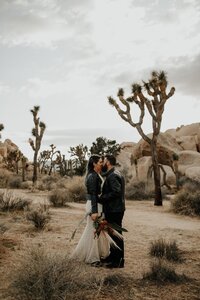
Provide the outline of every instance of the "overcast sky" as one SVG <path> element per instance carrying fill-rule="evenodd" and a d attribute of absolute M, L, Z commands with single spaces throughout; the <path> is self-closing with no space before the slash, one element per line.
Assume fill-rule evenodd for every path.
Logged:
<path fill-rule="evenodd" d="M 126 95 L 130 95 L 132 83 L 136 82 L 141 83 L 143 79 L 147 80 L 150 76 L 152 70 L 164 70 L 168 73 L 169 87 L 175 86 L 176 90 L 175 94 L 166 104 L 161 131 L 192 123 L 199 122 L 200 104 L 200 0 L 39 0 L 0 0 L 0 123 L 3 123 L 5 128 L 2 133 L 2 141 L 9 138 L 18 145 L 25 155 L 31 158 L 33 153 L 27 141 L 31 134 L 33 123 L 30 110 L 35 104 L 40 106 L 40 118 L 47 126 L 42 149 L 47 149 L 49 144 L 53 143 L 66 154 L 69 146 L 74 146 L 82 143 L 90 145 L 99 136 L 115 139 L 119 142 L 128 141 L 137 142 L 140 138 L 135 129 L 121 119 L 113 107 L 109 105 L 107 99 L 110 95 L 114 97 L 120 87 L 124 88 Z M 148 120 L 145 125 L 145 132 L 151 132 L 151 124 Z"/>

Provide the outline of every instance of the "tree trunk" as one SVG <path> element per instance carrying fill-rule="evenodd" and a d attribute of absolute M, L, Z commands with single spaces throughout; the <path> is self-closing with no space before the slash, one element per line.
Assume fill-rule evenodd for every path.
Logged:
<path fill-rule="evenodd" d="M 24 183 L 25 179 L 25 167 L 26 166 L 22 165 L 22 180 Z"/>
<path fill-rule="evenodd" d="M 156 144 L 157 141 L 153 140 L 152 139 L 151 144 L 152 161 L 154 177 L 155 193 L 155 198 L 154 205 L 158 206 L 162 206 L 162 195 L 161 191 L 160 174 L 160 170 L 158 161 L 158 157 L 157 153 Z"/>
<path fill-rule="evenodd" d="M 33 179 L 32 177 L 33 185 L 37 180 L 37 156 L 38 152 L 35 152 L 34 154 L 33 169 Z"/>

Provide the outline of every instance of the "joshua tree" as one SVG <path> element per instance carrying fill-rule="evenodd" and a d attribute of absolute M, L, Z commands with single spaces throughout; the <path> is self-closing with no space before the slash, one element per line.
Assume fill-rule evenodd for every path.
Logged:
<path fill-rule="evenodd" d="M 1 132 L 4 128 L 4 125 L 2 124 L 0 124 L 0 139 L 1 137 Z"/>
<path fill-rule="evenodd" d="M 116 143 L 116 140 L 110 140 L 106 138 L 102 137 L 98 137 L 97 139 L 96 137 L 96 142 L 93 142 L 91 147 L 90 150 L 91 154 L 98 154 L 100 155 L 109 154 L 107 153 L 112 154 L 116 156 L 120 151 L 120 145 Z"/>
<path fill-rule="evenodd" d="M 124 109 L 120 108 L 116 100 L 115 101 L 112 97 L 108 97 L 109 103 L 114 106 L 120 116 L 123 120 L 127 122 L 133 127 L 135 127 L 143 139 L 149 144 L 151 148 L 151 152 L 153 169 L 154 176 L 155 194 L 155 205 L 162 205 L 162 197 L 160 179 L 160 172 L 158 160 L 157 149 L 157 141 L 161 126 L 163 112 L 166 101 L 173 95 L 175 91 L 174 87 L 171 88 L 169 93 L 166 91 L 168 83 L 166 73 L 162 71 L 160 72 L 153 71 L 150 79 L 147 83 L 143 81 L 143 85 L 142 85 L 136 83 L 132 85 L 132 95 L 126 99 L 124 96 L 124 90 L 120 88 L 118 92 L 118 97 L 120 102 L 124 105 Z M 144 133 L 142 127 L 143 121 L 145 114 L 145 108 L 149 113 L 152 120 L 152 126 L 153 132 L 151 137 Z M 132 118 L 130 105 L 131 103 L 135 104 L 138 108 L 140 113 L 138 122 L 134 122 Z"/>
<path fill-rule="evenodd" d="M 50 152 L 49 150 L 45 150 L 41 152 L 40 153 L 38 160 L 39 168 L 41 174 L 42 174 L 44 169 L 45 169 L 46 165 L 46 163 L 50 158 Z"/>
<path fill-rule="evenodd" d="M 37 180 L 37 167 L 38 165 L 37 158 L 44 132 L 46 128 L 46 126 L 42 121 L 41 123 L 39 116 L 38 118 L 38 114 L 40 107 L 38 106 L 33 106 L 35 107 L 31 110 L 30 110 L 33 116 L 33 119 L 35 127 L 32 130 L 32 135 L 33 135 L 35 139 L 34 140 L 30 138 L 29 137 L 29 142 L 34 152 L 33 165 L 34 169 L 33 170 L 33 176 L 32 180 L 34 184 Z"/>
<path fill-rule="evenodd" d="M 179 181 L 180 177 L 180 174 L 178 169 L 178 165 L 179 157 L 176 153 L 173 153 L 172 157 L 173 161 L 173 170 L 175 174 L 176 178 L 176 186 L 179 191 L 179 187 L 180 183 Z"/>
<path fill-rule="evenodd" d="M 60 151 L 58 150 L 55 151 L 56 147 L 54 144 L 51 144 L 50 147 L 51 147 L 50 154 L 50 164 L 49 175 L 51 175 L 52 171 L 53 168 L 56 163 L 57 162 L 53 161 L 53 158 L 56 153 L 60 153 Z"/>
<path fill-rule="evenodd" d="M 67 152 L 71 153 L 71 157 L 75 157 L 74 161 L 76 162 L 76 171 L 77 175 L 83 176 L 82 175 L 84 174 L 87 162 L 87 158 L 86 158 L 88 154 L 88 147 L 83 145 L 84 144 L 80 144 L 75 147 L 70 147 L 70 151 Z"/>
<path fill-rule="evenodd" d="M 23 155 L 23 153 L 18 149 L 15 150 L 10 152 L 9 153 L 6 159 L 6 162 L 8 169 L 15 171 L 16 171 L 17 175 L 19 171 L 19 165 L 18 167 L 19 162 L 21 159 Z"/>
<path fill-rule="evenodd" d="M 28 160 L 23 154 L 21 158 L 22 170 L 22 180 L 24 183 L 25 179 L 25 174 Z"/>
<path fill-rule="evenodd" d="M 56 157 L 55 164 L 58 165 L 60 175 L 63 176 L 65 176 L 67 173 L 67 164 L 66 162 L 65 155 L 62 155 L 60 151 L 57 151 L 57 155 Z"/>

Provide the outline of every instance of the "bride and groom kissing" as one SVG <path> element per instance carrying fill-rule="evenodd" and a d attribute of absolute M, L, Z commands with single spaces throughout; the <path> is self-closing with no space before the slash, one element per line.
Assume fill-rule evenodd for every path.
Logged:
<path fill-rule="evenodd" d="M 124 268 L 124 241 L 122 235 L 122 221 L 125 209 L 125 182 L 124 178 L 116 168 L 116 158 L 112 155 L 106 155 L 102 157 L 98 155 L 92 155 L 89 159 L 87 167 L 87 171 L 85 181 L 87 191 L 86 198 L 86 206 L 87 222 L 78 244 L 72 254 L 72 258 L 82 261 L 95 267 L 118 268 Z M 98 224 L 100 224 L 100 229 L 96 235 Z M 101 224 L 107 224 L 106 226 L 101 228 Z M 104 221 L 97 222 L 102 219 Z"/>

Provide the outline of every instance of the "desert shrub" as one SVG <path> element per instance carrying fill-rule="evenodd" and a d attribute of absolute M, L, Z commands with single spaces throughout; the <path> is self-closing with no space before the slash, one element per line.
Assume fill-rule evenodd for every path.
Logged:
<path fill-rule="evenodd" d="M 174 261 L 180 261 L 178 262 L 182 261 L 181 254 L 181 252 L 177 245 L 176 241 L 173 241 L 166 244 L 165 256 L 167 260 Z"/>
<path fill-rule="evenodd" d="M 194 216 L 196 215 L 200 215 L 200 190 L 198 190 L 192 191 L 186 188 L 184 188 L 178 192 L 172 200 L 171 203 L 171 209 L 176 213 L 186 215 L 190 215 Z"/>
<path fill-rule="evenodd" d="M 85 181 L 84 183 L 85 178 L 83 177 L 77 176 L 72 177 L 74 178 L 69 178 L 67 181 L 66 187 L 68 191 L 68 201 L 71 202 L 80 202 L 85 200 L 86 198 L 86 194 Z"/>
<path fill-rule="evenodd" d="M 179 178 L 179 187 L 185 188 L 185 189 L 193 192 L 199 190 L 200 190 L 200 187 L 199 182 L 196 181 L 192 179 L 185 176 L 183 176 Z"/>
<path fill-rule="evenodd" d="M 26 212 L 26 219 L 31 222 L 32 222 L 35 227 L 37 230 L 41 230 L 44 229 L 44 228 L 50 220 L 50 218 L 49 207 L 46 205 L 41 205 L 39 206 L 31 209 Z"/>
<path fill-rule="evenodd" d="M 18 211 L 22 210 L 27 209 L 30 203 L 30 201 L 14 195 L 14 193 L 8 191 L 4 191 L 6 192 L 0 194 L 0 211 L 8 212 L 9 211 Z"/>
<path fill-rule="evenodd" d="M 163 257 L 165 254 L 165 245 L 166 245 L 164 240 L 163 239 L 159 239 L 159 240 L 151 242 L 151 245 L 149 250 L 149 254 L 152 256 L 159 257 Z"/>
<path fill-rule="evenodd" d="M 22 178 L 18 176 L 13 176 L 9 179 L 8 184 L 9 188 L 14 188 L 12 189 L 16 188 L 15 189 L 21 188 L 22 180 Z"/>
<path fill-rule="evenodd" d="M 69 201 L 68 192 L 66 189 L 60 189 L 56 188 L 58 189 L 53 190 L 49 196 L 49 202 L 55 207 L 61 207 L 65 206 L 68 201 Z"/>
<path fill-rule="evenodd" d="M 151 280 L 152 281 L 156 281 L 157 283 L 161 283 L 174 282 L 174 283 L 182 281 L 186 278 L 184 275 L 180 275 L 176 273 L 174 267 L 168 264 L 164 261 L 160 259 L 152 262 L 150 267 L 150 271 L 143 274 L 143 279 Z"/>
<path fill-rule="evenodd" d="M 126 198 L 130 200 L 139 200 L 152 199 L 154 196 L 154 189 L 152 185 L 146 185 L 148 184 L 142 181 L 131 181 L 133 182 L 129 182 L 126 187 Z"/>
<path fill-rule="evenodd" d="M 12 272 L 12 282 L 7 293 L 15 297 L 16 300 L 57 300 L 61 299 L 66 300 L 79 300 L 94 299 L 98 288 L 100 286 L 100 282 L 94 272 L 88 270 L 87 266 L 83 264 L 55 254 L 48 253 L 41 249 L 33 249 L 24 255 Z"/>
<path fill-rule="evenodd" d="M 50 175 L 50 176 L 48 175 L 44 175 L 46 176 L 40 176 L 42 177 L 38 180 L 37 187 L 40 190 L 52 190 L 52 188 L 56 186 L 59 180 L 59 176 Z"/>
<path fill-rule="evenodd" d="M 0 188 L 6 188 L 8 185 L 9 180 L 12 174 L 12 173 L 5 169 L 0 169 Z"/>
<path fill-rule="evenodd" d="M 176 241 L 168 242 L 161 238 L 155 241 L 151 242 L 151 245 L 149 250 L 149 254 L 152 256 L 160 258 L 166 258 L 167 260 L 174 261 L 181 261 L 181 252 L 177 245 Z"/>
<path fill-rule="evenodd" d="M 30 190 L 33 186 L 33 182 L 31 181 L 27 181 L 29 180 L 22 182 L 21 185 L 21 189 L 29 189 Z"/>

